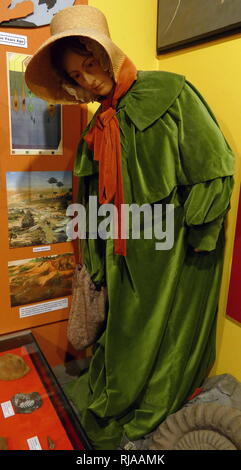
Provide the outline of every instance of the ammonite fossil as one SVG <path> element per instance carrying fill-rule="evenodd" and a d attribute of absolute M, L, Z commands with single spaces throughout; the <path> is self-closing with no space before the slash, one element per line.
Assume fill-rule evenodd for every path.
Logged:
<path fill-rule="evenodd" d="M 0 357 L 0 380 L 5 380 L 5 381 L 18 379 L 24 376 L 28 373 L 30 369 L 29 367 L 26 363 L 21 356 L 16 355 L 9 353 L 6 354 Z"/>
<path fill-rule="evenodd" d="M 42 400 L 40 395 L 38 392 L 34 392 L 29 394 L 22 393 L 18 393 L 13 397 L 11 401 L 14 406 L 16 413 L 30 413 L 42 406 Z"/>
<path fill-rule="evenodd" d="M 149 447 L 150 450 L 156 450 L 160 449 L 171 450 L 241 450 L 241 411 L 238 409 L 213 403 L 203 403 L 183 408 L 171 415 L 157 428 L 152 437 L 152 441 Z"/>

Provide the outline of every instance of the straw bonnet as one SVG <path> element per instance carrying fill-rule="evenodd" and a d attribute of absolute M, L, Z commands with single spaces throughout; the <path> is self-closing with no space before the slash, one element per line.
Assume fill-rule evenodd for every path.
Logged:
<path fill-rule="evenodd" d="M 65 37 L 74 36 L 81 36 L 84 40 L 88 38 L 95 41 L 104 48 L 110 60 L 112 68 L 112 76 L 116 82 L 122 64 L 126 56 L 111 40 L 107 21 L 104 15 L 99 9 L 86 5 L 77 5 L 60 10 L 53 18 L 50 25 L 51 37 L 45 41 L 32 57 L 27 66 L 25 74 L 26 83 L 30 90 L 37 96 L 51 103 L 69 104 L 80 103 L 87 103 L 94 100 L 92 94 L 78 85 L 74 86 L 66 84 L 52 65 L 50 51 L 53 44 L 58 40 Z"/>

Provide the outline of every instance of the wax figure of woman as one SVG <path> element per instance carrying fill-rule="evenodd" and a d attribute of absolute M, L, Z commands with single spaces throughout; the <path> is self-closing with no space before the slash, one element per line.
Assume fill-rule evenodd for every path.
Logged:
<path fill-rule="evenodd" d="M 129 58 L 111 41 L 105 17 L 99 10 L 88 6 L 74 6 L 56 14 L 51 24 L 51 36 L 32 57 L 26 72 L 26 83 L 34 93 L 47 100 L 58 103 L 101 102 L 100 107 L 81 137 L 73 172 L 79 177 L 81 198 L 88 210 L 89 196 L 98 196 L 100 205 L 112 201 L 120 212 L 121 204 L 151 204 L 174 205 L 174 243 L 170 249 L 156 249 L 157 240 L 154 235 L 146 240 L 142 225 L 139 239 L 133 239 L 131 232 L 127 241 L 121 238 L 122 225 L 118 221 L 118 235 L 116 239 L 86 238 L 84 250 L 84 261 L 93 281 L 97 283 L 106 282 L 108 291 L 108 317 L 105 330 L 96 343 L 88 371 L 70 386 L 67 391 L 79 411 L 82 424 L 96 449 L 115 449 L 124 437 L 135 441 L 151 432 L 170 414 L 178 410 L 208 374 L 215 358 L 215 334 L 218 300 L 223 262 L 224 232 L 223 221 L 229 207 L 233 181 L 233 154 L 210 108 L 198 91 L 184 76 L 163 71 L 138 71 Z M 163 219 L 156 222 L 160 229 L 166 215 L 163 209 Z"/>

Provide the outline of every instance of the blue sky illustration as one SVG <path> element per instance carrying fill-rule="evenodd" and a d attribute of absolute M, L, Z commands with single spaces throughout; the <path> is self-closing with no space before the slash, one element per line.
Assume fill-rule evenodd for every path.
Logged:
<path fill-rule="evenodd" d="M 39 4 L 39 0 L 31 0 L 34 5 L 35 9 L 34 8 L 34 13 L 22 19 L 24 20 L 36 24 L 36 26 L 41 26 L 46 25 L 50 23 L 54 15 L 59 11 L 65 8 L 73 5 L 75 0 L 56 0 L 56 1 L 52 8 L 48 8 L 46 3 Z M 24 0 L 12 0 L 11 3 L 10 9 L 14 8 L 18 4 Z"/>
<path fill-rule="evenodd" d="M 37 171 L 29 172 L 19 171 L 17 172 L 7 172 L 7 190 L 10 191 L 14 190 L 17 191 L 31 188 L 38 189 L 45 189 L 49 187 L 49 183 L 48 182 L 49 178 L 54 177 L 57 181 L 61 181 L 64 185 L 65 188 L 72 188 L 72 171 Z"/>

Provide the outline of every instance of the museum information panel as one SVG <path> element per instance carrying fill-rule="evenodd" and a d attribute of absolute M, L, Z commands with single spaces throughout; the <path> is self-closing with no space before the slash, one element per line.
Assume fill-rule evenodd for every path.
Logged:
<path fill-rule="evenodd" d="M 72 5 L 87 3 L 87 0 L 68 0 L 51 2 L 25 1 L 16 0 L 11 2 L 0 0 L 0 66 L 1 72 L 0 93 L 0 192 L 1 270 L 0 274 L 1 294 L 0 335 L 67 320 L 72 296 L 72 280 L 76 259 L 76 243 L 68 236 L 67 227 L 71 219 L 66 213 L 69 206 L 75 201 L 77 189 L 77 180 L 73 173 L 74 161 L 79 140 L 86 122 L 86 106 L 75 104 L 66 106 L 42 100 L 29 89 L 25 81 L 25 73 L 28 61 L 45 40 L 50 37 L 50 21 L 59 10 Z"/>

